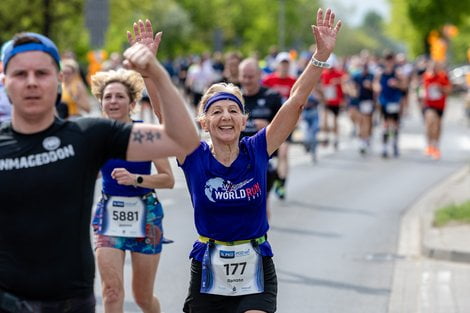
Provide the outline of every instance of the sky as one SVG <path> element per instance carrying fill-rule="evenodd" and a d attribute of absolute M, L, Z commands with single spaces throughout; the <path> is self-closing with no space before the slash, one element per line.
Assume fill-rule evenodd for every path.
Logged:
<path fill-rule="evenodd" d="M 363 18 L 366 13 L 370 11 L 374 11 L 381 15 L 386 20 L 388 20 L 390 16 L 390 6 L 387 0 L 323 0 L 324 7 L 330 7 L 338 13 L 337 16 L 352 26 L 357 26 L 361 23 Z"/>

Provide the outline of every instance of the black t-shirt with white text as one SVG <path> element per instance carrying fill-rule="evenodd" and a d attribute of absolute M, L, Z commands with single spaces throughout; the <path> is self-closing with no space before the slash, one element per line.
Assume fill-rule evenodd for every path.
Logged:
<path fill-rule="evenodd" d="M 265 87 L 261 87 L 259 91 L 254 95 L 248 96 L 244 95 L 245 107 L 245 111 L 249 114 L 245 129 L 242 133 L 241 137 L 250 136 L 254 135 L 258 130 L 254 122 L 255 119 L 265 119 L 270 123 L 282 105 L 282 99 L 280 95 L 275 90 L 269 89 Z"/>
<path fill-rule="evenodd" d="M 94 276 L 94 260 L 90 239 L 90 220 L 95 182 L 100 168 L 108 158 L 125 158 L 132 125 L 99 118 L 82 118 L 75 121 L 66 121 L 58 119 L 46 130 L 33 134 L 21 134 L 14 131 L 8 121 L 0 125 L 0 289 L 26 299 L 37 300 L 58 300 L 89 295 L 93 292 Z"/>

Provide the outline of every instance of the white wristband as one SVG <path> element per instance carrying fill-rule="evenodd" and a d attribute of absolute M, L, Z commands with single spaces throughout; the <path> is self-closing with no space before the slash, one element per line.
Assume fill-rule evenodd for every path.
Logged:
<path fill-rule="evenodd" d="M 320 60 L 314 59 L 316 58 L 312 56 L 311 60 L 311 64 L 317 67 L 322 68 L 329 68 L 332 66 L 326 62 L 318 61 Z"/>

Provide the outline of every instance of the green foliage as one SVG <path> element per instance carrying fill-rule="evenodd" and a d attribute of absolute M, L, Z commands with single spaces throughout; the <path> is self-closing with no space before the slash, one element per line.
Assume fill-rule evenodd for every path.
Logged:
<path fill-rule="evenodd" d="M 13 35 L 19 32 L 28 31 L 36 32 L 44 34 L 53 39 L 61 50 L 66 50 L 81 51 L 86 50 L 87 42 L 87 35 L 83 25 L 83 14 L 76 14 L 83 11 L 84 0 L 70 0 L 66 1 L 56 0 L 30 0 L 26 1 L 4 0 L 0 2 L 0 28 L 2 31 L 0 34 L 0 41 L 3 42 L 11 39 Z"/>
<path fill-rule="evenodd" d="M 177 1 L 189 14 L 194 25 L 193 32 L 198 37 L 192 36 L 192 46 L 195 41 L 203 41 L 207 50 L 215 50 L 214 34 L 218 32 L 222 34 L 223 40 L 222 44 L 225 50 L 236 49 L 248 53 L 257 51 L 263 54 L 267 52 L 270 46 L 279 44 L 280 0 L 240 0 L 236 1 L 226 0 L 209 0 L 205 1 L 193 0 L 182 0 Z M 318 2 L 305 0 L 284 0 L 285 8 L 285 44 L 286 48 L 310 45 L 313 41 L 309 25 L 313 24 Z"/>
<path fill-rule="evenodd" d="M 457 204 L 449 205 L 445 207 L 439 209 L 435 212 L 434 221 L 434 226 L 441 227 L 451 223 L 470 223 L 470 201 L 461 204 Z"/>
<path fill-rule="evenodd" d="M 362 50 L 366 49 L 367 50 L 374 51 L 379 47 L 376 41 L 370 37 L 362 30 L 354 29 L 344 25 L 338 37 L 337 43 L 335 49 L 335 54 L 340 55 L 350 55 L 358 53 Z"/>
<path fill-rule="evenodd" d="M 453 59 L 453 63 L 456 64 L 470 63 L 470 60 L 467 59 L 467 52 L 470 48 L 470 16 L 464 20 L 459 28 L 459 33 L 451 42 L 451 51 Z"/>
<path fill-rule="evenodd" d="M 283 11 L 285 16 L 284 39 L 284 49 L 295 48 L 299 50 L 307 49 L 314 41 L 310 27 L 314 23 L 320 0 L 173 0 L 109 0 L 109 23 L 103 48 L 109 52 L 122 51 L 128 46 L 126 31 L 132 31 L 132 24 L 135 20 L 148 18 L 152 21 L 155 30 L 162 30 L 164 34 L 159 53 L 162 58 L 213 51 L 217 48 L 242 51 L 246 56 L 255 52 L 265 56 L 271 46 L 277 45 L 281 50 L 280 22 Z M 48 34 L 58 45 L 61 50 L 73 50 L 82 58 L 90 48 L 88 32 L 85 27 L 83 10 L 86 0 L 30 0 L 26 1 L 4 0 L 0 2 L 0 27 L 4 30 L 0 34 L 1 42 L 10 39 L 13 34 L 20 31 L 33 31 Z M 352 28 L 344 25 L 339 37 L 335 53 L 339 55 L 353 54 L 365 49 L 376 52 L 385 47 L 395 46 L 383 33 L 391 28 L 399 38 L 417 42 L 416 37 L 402 35 L 404 30 L 416 32 L 409 18 L 408 9 L 405 0 L 391 0 L 395 3 L 401 3 L 401 17 L 394 20 L 390 27 L 385 28 L 381 17 L 374 13 L 368 14 L 360 27 Z"/>
<path fill-rule="evenodd" d="M 45 34 L 53 40 L 61 51 L 71 50 L 75 52 L 79 57 L 84 55 L 88 49 L 88 36 L 83 24 L 83 10 L 84 0 L 70 0 L 66 1 L 56 0 L 30 0 L 26 1 L 4 0 L 0 2 L 0 30 L 0 41 L 3 42 L 12 38 L 14 34 L 27 31 Z"/>
<path fill-rule="evenodd" d="M 409 10 L 406 0 L 390 0 L 392 9 L 391 16 L 391 20 L 389 24 L 386 28 L 386 34 L 396 39 L 406 43 L 408 50 L 408 54 L 413 57 L 423 53 L 423 40 L 420 35 L 413 26 L 410 18 L 409 17 Z"/>
<path fill-rule="evenodd" d="M 407 0 L 408 11 L 408 15 L 413 24 L 414 27 L 423 34 L 427 34 L 434 29 L 440 29 L 443 25 L 448 24 L 460 25 L 464 18 L 469 15 L 470 7 L 470 1 L 454 0 Z"/>
<path fill-rule="evenodd" d="M 430 31 L 435 30 L 441 30 L 444 25 L 449 24 L 455 25 L 459 28 L 468 25 L 468 19 L 470 16 L 470 1 L 452 0 L 390 0 L 392 9 L 392 15 L 391 22 L 388 28 L 389 33 L 395 38 L 400 39 L 406 42 L 410 49 L 410 53 L 414 56 L 428 52 L 427 37 Z M 462 51 L 463 41 L 456 38 L 453 41 L 459 42 L 456 47 L 452 47 L 453 53 L 459 61 L 462 57 L 464 52 Z M 463 31 L 460 31 L 464 38 L 468 38 Z"/>
<path fill-rule="evenodd" d="M 375 54 L 381 54 L 385 48 L 386 49 L 397 51 L 402 49 L 398 42 L 393 41 L 384 34 L 384 21 L 382 16 L 373 11 L 371 11 L 366 14 L 362 23 L 360 26 L 352 28 L 346 24 L 343 25 L 336 44 L 335 53 L 339 55 L 351 55 L 356 54 L 363 50 L 367 50 Z"/>
<path fill-rule="evenodd" d="M 369 40 L 370 44 L 364 47 L 379 55 L 385 50 L 399 51 L 403 49 L 398 42 L 392 40 L 385 34 L 384 29 L 385 28 L 383 19 L 380 15 L 373 11 L 369 11 L 365 16 L 362 24 L 360 29 L 364 35 L 366 35 Z"/>

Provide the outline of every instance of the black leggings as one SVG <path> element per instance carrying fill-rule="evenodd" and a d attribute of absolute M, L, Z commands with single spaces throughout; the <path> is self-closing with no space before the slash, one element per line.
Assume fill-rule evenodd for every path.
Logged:
<path fill-rule="evenodd" d="M 69 299 L 56 301 L 34 301 L 15 299 L 8 297 L 7 304 L 4 300 L 0 308 L 0 313 L 95 313 L 95 299 L 94 294 L 90 294 L 89 296 Z"/>
<path fill-rule="evenodd" d="M 200 262 L 193 259 L 191 266 L 191 278 L 188 295 L 185 301 L 183 311 L 187 313 L 242 313 L 251 310 L 260 310 L 268 313 L 272 313 L 276 311 L 277 288 L 277 278 L 274 264 L 271 257 L 263 257 L 264 285 L 264 293 L 239 296 L 225 296 L 200 293 L 202 266 Z"/>

